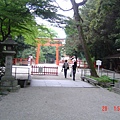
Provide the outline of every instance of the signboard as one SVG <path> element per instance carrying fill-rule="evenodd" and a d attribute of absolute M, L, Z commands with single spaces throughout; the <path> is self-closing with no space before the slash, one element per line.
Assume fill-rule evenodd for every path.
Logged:
<path fill-rule="evenodd" d="M 97 60 L 96 63 L 96 65 L 101 66 L 102 62 L 101 60 Z"/>
<path fill-rule="evenodd" d="M 39 72 L 42 73 L 43 71 L 43 67 L 39 67 Z"/>
<path fill-rule="evenodd" d="M 102 61 L 100 60 L 98 60 L 97 59 L 96 64 L 98 67 L 98 72 L 99 74 L 99 69 L 102 63 Z"/>

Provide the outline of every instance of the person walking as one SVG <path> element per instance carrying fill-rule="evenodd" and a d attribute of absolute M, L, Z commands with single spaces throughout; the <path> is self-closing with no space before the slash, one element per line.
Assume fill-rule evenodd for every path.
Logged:
<path fill-rule="evenodd" d="M 64 75 L 66 79 L 67 77 L 67 70 L 69 69 L 69 65 L 66 59 L 62 67 L 62 72 L 64 68 Z"/>
<path fill-rule="evenodd" d="M 33 57 L 31 53 L 28 58 L 28 66 L 31 65 L 32 65 Z"/>
<path fill-rule="evenodd" d="M 75 81 L 75 77 L 77 65 L 77 62 L 75 61 L 73 66 L 72 64 L 72 71 L 73 77 L 73 81 Z"/>

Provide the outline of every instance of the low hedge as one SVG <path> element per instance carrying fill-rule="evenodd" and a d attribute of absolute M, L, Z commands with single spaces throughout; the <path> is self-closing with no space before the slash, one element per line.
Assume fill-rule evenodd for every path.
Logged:
<path fill-rule="evenodd" d="M 102 86 L 103 87 L 110 87 L 113 83 L 113 79 L 112 79 L 109 77 L 105 75 L 104 75 L 100 77 L 98 77 L 88 76 L 91 78 L 98 81 L 98 85 Z M 118 80 L 114 80 L 114 82 L 118 82 Z"/>

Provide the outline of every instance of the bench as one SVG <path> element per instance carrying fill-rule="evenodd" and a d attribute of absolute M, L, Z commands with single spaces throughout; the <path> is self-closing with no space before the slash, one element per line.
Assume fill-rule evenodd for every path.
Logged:
<path fill-rule="evenodd" d="M 82 81 L 87 81 L 87 82 L 92 84 L 96 86 L 97 84 L 98 86 L 98 81 L 88 77 L 84 76 L 81 77 Z"/>

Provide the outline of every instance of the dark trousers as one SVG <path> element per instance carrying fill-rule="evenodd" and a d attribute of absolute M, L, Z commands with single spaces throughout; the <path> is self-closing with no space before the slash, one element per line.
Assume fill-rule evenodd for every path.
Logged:
<path fill-rule="evenodd" d="M 66 79 L 67 76 L 67 69 L 64 69 L 64 75 Z"/>
<path fill-rule="evenodd" d="M 73 79 L 75 82 L 75 76 L 76 72 L 77 71 L 73 70 Z"/>

